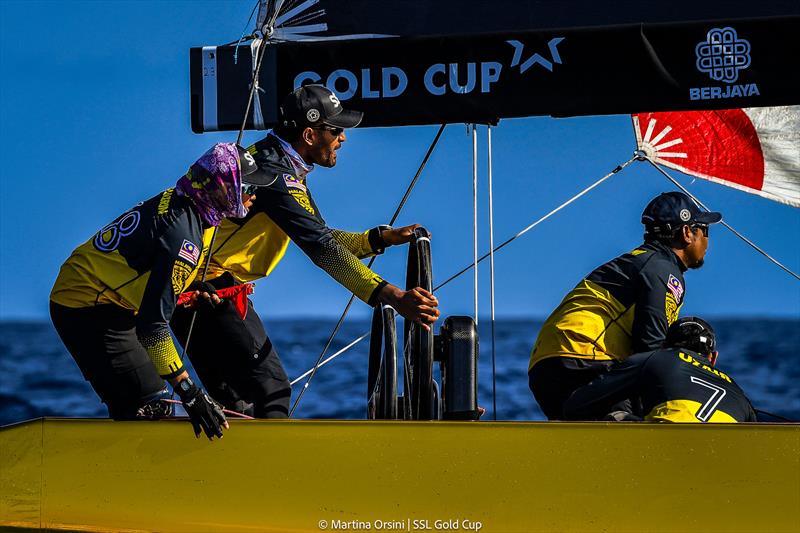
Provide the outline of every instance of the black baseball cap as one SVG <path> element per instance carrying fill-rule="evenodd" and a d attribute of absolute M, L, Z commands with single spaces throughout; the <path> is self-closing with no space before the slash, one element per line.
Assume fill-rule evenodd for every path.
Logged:
<path fill-rule="evenodd" d="M 270 185 L 273 180 L 273 176 L 268 175 L 258 165 L 252 155 L 245 149 L 237 144 L 237 149 L 239 156 L 241 175 L 241 182 L 245 184 L 260 186 Z"/>
<path fill-rule="evenodd" d="M 707 224 L 714 224 L 722 221 L 722 214 L 718 212 L 704 211 L 699 208 L 689 196 L 682 192 L 674 191 L 662 193 L 649 202 L 642 214 L 641 220 L 648 230 L 659 232 L 675 230 L 683 225 Z"/>
<path fill-rule="evenodd" d="M 295 90 L 285 98 L 281 107 L 281 120 L 285 126 L 304 127 L 315 127 L 321 125 L 343 128 L 352 128 L 357 126 L 363 118 L 363 113 L 359 111 L 345 110 L 337 96 L 325 86 L 316 84 L 314 85 L 306 85 Z"/>

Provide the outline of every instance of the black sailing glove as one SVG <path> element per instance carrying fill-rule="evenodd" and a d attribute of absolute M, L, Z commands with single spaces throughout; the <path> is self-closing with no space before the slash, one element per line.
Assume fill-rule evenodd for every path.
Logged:
<path fill-rule="evenodd" d="M 212 296 L 217 294 L 216 288 L 209 281 L 195 281 L 189 286 L 189 290 L 195 291 L 199 291 L 200 293 L 197 298 L 194 305 L 198 312 L 207 312 L 212 311 L 218 306 L 214 302 L 211 297 Z M 204 296 L 203 292 L 208 294 L 208 296 Z"/>
<path fill-rule="evenodd" d="M 222 427 L 229 427 L 221 407 L 204 391 L 196 386 L 191 380 L 187 378 L 178 383 L 175 389 L 178 394 L 194 428 L 195 436 L 199 437 L 202 429 L 210 440 L 215 436 L 219 438 L 223 438 Z"/>

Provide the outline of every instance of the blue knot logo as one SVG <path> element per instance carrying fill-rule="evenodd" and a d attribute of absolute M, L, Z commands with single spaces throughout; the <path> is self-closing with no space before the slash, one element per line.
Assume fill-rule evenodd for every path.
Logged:
<path fill-rule="evenodd" d="M 706 41 L 701 42 L 696 45 L 696 54 L 697 58 L 696 65 L 699 71 L 709 74 L 712 79 L 728 83 L 733 83 L 737 81 L 740 70 L 748 68 L 751 62 L 750 53 L 751 46 L 747 40 L 738 38 L 736 30 L 730 27 L 712 29 L 708 32 Z"/>

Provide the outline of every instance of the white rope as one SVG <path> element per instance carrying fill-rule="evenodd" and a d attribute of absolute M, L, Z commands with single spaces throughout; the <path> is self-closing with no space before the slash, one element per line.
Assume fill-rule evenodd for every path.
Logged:
<path fill-rule="evenodd" d="M 473 266 L 475 267 L 473 272 L 474 288 L 474 320 L 477 327 L 478 321 L 478 271 L 477 267 L 478 259 L 478 250 L 477 189 L 477 125 L 472 123 L 472 153 L 473 157 L 472 164 L 472 179 L 473 201 Z"/>
<path fill-rule="evenodd" d="M 267 45 L 262 39 L 256 38 L 251 43 L 251 55 L 254 59 L 252 64 L 253 102 L 253 127 L 257 130 L 262 130 L 266 129 L 265 123 L 261 107 L 260 92 L 263 92 L 259 85 L 259 77 L 258 73 L 261 65 L 261 60 L 255 61 L 259 56 L 259 51 L 262 46 L 266 47 Z M 266 54 L 266 49 L 261 53 Z"/>
<path fill-rule="evenodd" d="M 487 148 L 488 170 L 488 199 L 489 221 L 490 264 L 490 296 L 491 318 L 491 349 L 492 371 L 492 391 L 493 419 L 497 421 L 496 396 L 496 347 L 495 324 L 495 289 L 494 266 L 493 213 L 493 195 L 492 172 L 492 148 L 491 125 L 487 125 Z"/>
<path fill-rule="evenodd" d="M 723 220 L 721 224 L 728 229 L 735 235 L 753 248 L 773 263 L 800 281 L 800 276 L 778 261 L 754 243 Z M 648 157 L 637 152 L 637 158 L 646 160 L 652 165 L 670 181 L 679 188 L 686 194 L 700 207 L 707 211 L 711 211 L 703 203 L 676 180 L 666 172 L 663 168 Z"/>

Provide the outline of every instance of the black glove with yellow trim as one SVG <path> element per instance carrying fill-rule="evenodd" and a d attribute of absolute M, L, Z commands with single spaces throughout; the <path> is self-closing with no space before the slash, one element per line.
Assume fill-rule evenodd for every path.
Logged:
<path fill-rule="evenodd" d="M 228 429 L 228 424 L 222 409 L 206 392 L 195 385 L 190 378 L 179 381 L 175 389 L 178 394 L 194 428 L 195 434 L 197 438 L 203 430 L 210 441 L 215 437 L 223 438 L 222 428 Z"/>

